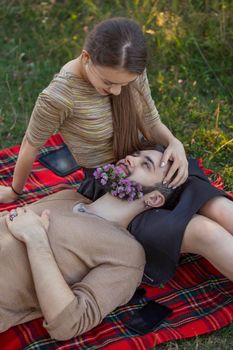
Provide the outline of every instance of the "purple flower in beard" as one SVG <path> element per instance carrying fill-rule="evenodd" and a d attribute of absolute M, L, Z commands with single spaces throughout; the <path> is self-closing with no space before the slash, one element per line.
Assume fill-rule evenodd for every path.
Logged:
<path fill-rule="evenodd" d="M 103 179 L 100 180 L 100 181 L 103 186 L 107 184 L 107 180 Z"/>
<path fill-rule="evenodd" d="M 110 180 L 114 180 L 116 178 L 116 174 L 113 172 L 108 176 L 112 179 Z"/>
<path fill-rule="evenodd" d="M 98 179 L 102 176 L 101 175 L 103 172 L 102 168 L 98 167 L 94 172 L 93 174 L 96 179 Z"/>
<path fill-rule="evenodd" d="M 106 172 L 108 172 L 111 168 L 111 164 L 106 164 L 108 165 L 103 166 L 103 170 Z"/>
<path fill-rule="evenodd" d="M 125 177 L 125 174 L 122 168 L 118 166 L 116 166 L 115 170 L 115 174 L 121 177 Z"/>
<path fill-rule="evenodd" d="M 111 195 L 117 197 L 118 194 L 117 191 L 112 190 L 111 192 L 110 190 Z"/>
<path fill-rule="evenodd" d="M 123 199 L 125 197 L 125 193 L 124 192 L 120 192 L 122 193 L 119 193 L 118 197 L 119 195 L 119 198 Z"/>
<path fill-rule="evenodd" d="M 107 164 L 106 166 L 100 167 L 95 170 L 93 174 L 96 179 L 100 181 L 101 184 L 107 188 L 107 189 L 113 196 L 130 201 L 143 197 L 142 186 L 137 183 L 126 178 L 126 175 L 121 167 L 111 164 Z"/>
<path fill-rule="evenodd" d="M 117 192 L 120 193 L 124 192 L 124 187 L 122 186 L 117 186 Z"/>
<path fill-rule="evenodd" d="M 136 192 L 131 192 L 129 199 L 132 201 L 133 200 L 134 200 L 136 194 L 134 193 Z"/>

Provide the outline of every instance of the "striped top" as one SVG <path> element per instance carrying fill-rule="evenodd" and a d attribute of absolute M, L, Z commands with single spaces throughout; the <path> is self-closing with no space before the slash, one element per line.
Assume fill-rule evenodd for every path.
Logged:
<path fill-rule="evenodd" d="M 90 168 L 102 165 L 114 161 L 113 146 L 113 137 L 112 114 L 110 100 L 109 96 L 103 96 L 98 93 L 92 85 L 77 76 L 62 69 L 54 78 L 46 89 L 41 92 L 34 107 L 26 133 L 26 138 L 31 145 L 39 148 L 44 145 L 51 135 L 56 131 L 60 132 L 79 165 Z M 146 71 L 138 77 L 136 83 L 144 98 L 147 103 L 143 103 L 143 114 L 145 119 L 146 125 L 151 128 L 159 119 L 159 115 L 151 96 Z"/>

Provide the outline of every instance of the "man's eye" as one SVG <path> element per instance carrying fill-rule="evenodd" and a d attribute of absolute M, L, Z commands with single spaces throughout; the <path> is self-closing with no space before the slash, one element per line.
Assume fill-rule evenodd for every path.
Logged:
<path fill-rule="evenodd" d="M 143 165 L 145 165 L 147 169 L 150 169 L 150 165 L 149 162 L 144 162 Z"/>

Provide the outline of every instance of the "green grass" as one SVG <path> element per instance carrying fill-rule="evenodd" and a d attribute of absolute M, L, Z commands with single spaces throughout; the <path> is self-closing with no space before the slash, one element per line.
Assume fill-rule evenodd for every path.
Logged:
<path fill-rule="evenodd" d="M 142 27 L 148 42 L 150 57 L 148 69 L 152 93 L 163 121 L 184 144 L 188 154 L 202 158 L 206 166 L 214 169 L 223 176 L 227 190 L 233 191 L 233 118 L 232 113 L 233 101 L 233 71 L 232 67 L 233 57 L 233 1 L 213 0 L 175 0 L 171 1 L 163 0 L 104 0 L 82 0 L 78 1 L 66 0 L 49 1 L 11 0 L 0 0 L 0 45 L 1 49 L 0 66 L 1 87 L 0 92 L 0 147 L 3 148 L 20 143 L 24 133 L 38 93 L 47 86 L 52 77 L 64 63 L 78 55 L 81 49 L 86 31 L 99 21 L 114 15 L 128 16 L 137 20 Z M 174 349 L 232 349 L 233 338 L 232 327 L 228 328 L 211 336 L 182 342 L 173 342 L 161 348 Z"/>
<path fill-rule="evenodd" d="M 233 332 L 232 327 L 227 327 L 223 329 L 215 332 L 208 336 L 201 336 L 194 338 L 191 340 L 172 341 L 166 344 L 159 345 L 154 349 L 159 350 L 232 350 L 233 346 Z"/>

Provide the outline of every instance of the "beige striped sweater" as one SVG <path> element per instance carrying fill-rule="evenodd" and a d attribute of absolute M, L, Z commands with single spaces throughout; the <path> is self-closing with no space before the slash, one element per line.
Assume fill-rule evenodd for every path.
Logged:
<path fill-rule="evenodd" d="M 90 168 L 114 161 L 112 142 L 113 131 L 112 122 L 112 114 L 109 96 L 102 96 L 87 82 L 73 74 L 67 72 L 62 69 L 54 78 L 46 89 L 44 89 L 37 99 L 26 133 L 27 140 L 33 147 L 41 147 L 53 133 L 59 130 L 69 148 L 80 165 L 85 167 Z M 143 116 L 148 127 L 151 128 L 159 118 L 158 112 L 152 99 L 146 73 L 146 70 L 137 80 L 138 87 L 146 102 L 143 105 Z"/>

